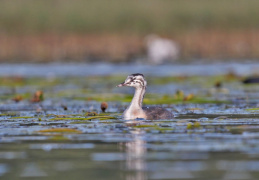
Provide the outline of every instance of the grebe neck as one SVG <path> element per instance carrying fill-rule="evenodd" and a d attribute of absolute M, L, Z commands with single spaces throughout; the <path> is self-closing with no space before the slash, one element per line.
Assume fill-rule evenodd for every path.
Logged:
<path fill-rule="evenodd" d="M 135 108 L 139 109 L 141 108 L 142 110 L 142 104 L 146 89 L 146 88 L 144 85 L 143 87 L 137 88 L 135 90 L 134 96 L 129 107 L 130 110 L 132 108 L 136 109 Z"/>
<path fill-rule="evenodd" d="M 140 118 L 146 119 L 147 117 L 145 113 L 142 108 L 142 104 L 144 96 L 146 89 L 146 87 L 142 87 L 137 87 L 135 90 L 134 96 L 128 108 L 124 111 L 123 115 L 125 120 Z"/>

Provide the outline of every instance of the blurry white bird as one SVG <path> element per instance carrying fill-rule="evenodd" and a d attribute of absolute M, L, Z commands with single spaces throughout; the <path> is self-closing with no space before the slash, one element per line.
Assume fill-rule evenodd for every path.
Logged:
<path fill-rule="evenodd" d="M 149 61 L 154 64 L 160 64 L 167 60 L 176 60 L 179 56 L 180 50 L 179 45 L 175 42 L 169 39 L 161 38 L 159 36 L 152 34 L 153 35 L 148 35 L 146 38 L 147 52 L 147 56 Z"/>

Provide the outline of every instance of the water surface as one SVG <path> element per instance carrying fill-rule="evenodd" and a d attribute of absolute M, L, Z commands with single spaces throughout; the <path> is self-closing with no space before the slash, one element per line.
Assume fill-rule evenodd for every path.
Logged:
<path fill-rule="evenodd" d="M 220 65 L 189 65 L 153 66 L 141 65 L 136 68 L 132 65 L 53 65 L 29 65 L 24 66 L 12 65 L 1 65 L 0 116 L 0 173 L 1 179 L 39 178 L 44 179 L 125 179 L 129 180 L 166 179 L 259 179 L 259 111 L 258 107 L 259 95 L 259 85 L 245 85 L 240 81 L 248 75 L 252 75 L 259 66 L 252 64 L 245 65 L 239 64 Z M 120 115 L 129 103 L 133 90 L 129 88 L 116 88 L 115 86 L 126 78 L 125 74 L 132 72 L 144 72 L 148 80 L 148 90 L 145 100 L 145 105 L 160 105 L 175 113 L 175 118 L 171 119 L 150 121 L 151 120 L 124 121 Z M 40 102 L 31 102 L 33 95 L 38 90 L 42 90 L 44 94 L 44 100 Z M 106 101 L 108 105 L 107 113 L 101 113 L 100 106 L 101 101 Z M 19 102 L 11 100 L 21 94 L 23 100 Z M 219 80 L 223 86 L 217 89 L 215 85 Z"/>

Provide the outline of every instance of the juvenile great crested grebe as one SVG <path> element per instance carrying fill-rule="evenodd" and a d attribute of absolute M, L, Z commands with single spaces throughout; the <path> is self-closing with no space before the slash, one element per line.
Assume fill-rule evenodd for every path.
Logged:
<path fill-rule="evenodd" d="M 138 74 L 132 74 L 127 77 L 125 81 L 117 86 L 118 87 L 127 86 L 134 87 L 135 89 L 135 93 L 130 105 L 129 106 L 124 112 L 123 115 L 124 119 L 127 120 L 141 118 L 150 120 L 159 119 L 169 119 L 173 117 L 173 114 L 167 110 L 161 107 L 146 107 L 142 108 L 142 104 L 147 85 L 147 83 L 145 79 L 143 74 L 142 74 L 136 73 Z"/>

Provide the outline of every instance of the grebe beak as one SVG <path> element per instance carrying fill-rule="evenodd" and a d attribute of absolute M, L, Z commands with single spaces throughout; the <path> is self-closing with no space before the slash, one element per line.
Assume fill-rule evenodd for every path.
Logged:
<path fill-rule="evenodd" d="M 119 87 L 126 86 L 126 84 L 124 83 L 122 83 L 118 85 L 115 87 Z"/>

